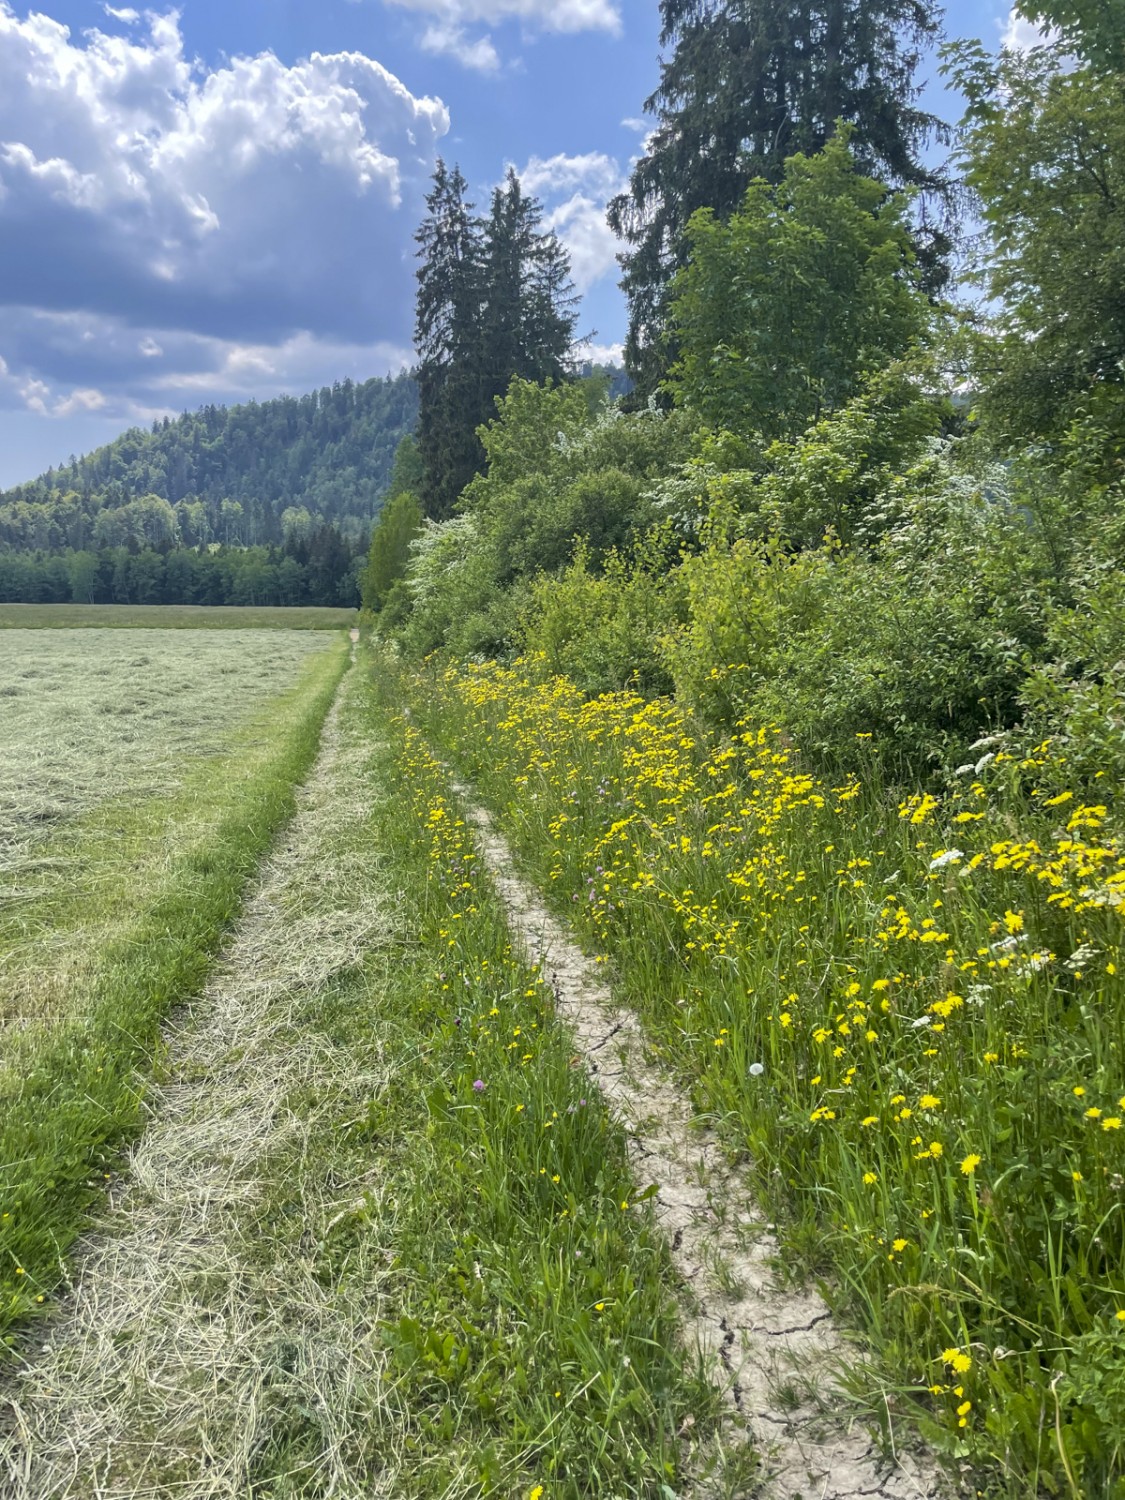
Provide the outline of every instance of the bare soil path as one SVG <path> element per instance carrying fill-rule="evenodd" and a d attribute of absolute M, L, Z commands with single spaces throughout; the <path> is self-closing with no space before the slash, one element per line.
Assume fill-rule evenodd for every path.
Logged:
<path fill-rule="evenodd" d="M 771 1266 L 778 1250 L 746 1187 L 668 1077 L 648 1061 L 641 1026 L 635 1014 L 618 1006 L 590 963 L 528 885 L 515 874 L 511 851 L 487 812 L 474 804 L 470 787 L 458 786 L 482 854 L 506 907 L 514 935 L 553 984 L 559 1016 L 573 1028 L 578 1049 L 595 1080 L 625 1126 L 637 1180 L 657 1186 L 656 1211 L 695 1309 L 688 1326 L 714 1364 L 729 1404 L 733 1437 L 751 1438 L 763 1457 L 763 1497 L 775 1500 L 933 1500 L 945 1492 L 936 1468 L 914 1455 L 901 1452 L 885 1460 L 865 1430 L 842 1423 L 838 1378 L 854 1356 L 832 1326 L 831 1313 L 819 1296 L 783 1288 Z"/>

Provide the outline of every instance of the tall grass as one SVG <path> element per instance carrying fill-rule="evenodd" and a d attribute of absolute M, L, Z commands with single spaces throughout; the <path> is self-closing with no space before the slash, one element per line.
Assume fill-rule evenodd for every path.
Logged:
<path fill-rule="evenodd" d="M 505 912 L 478 860 L 443 767 L 414 728 L 396 715 L 399 699 L 380 662 L 380 705 L 369 710 L 372 737 L 384 744 L 377 837 L 395 855 L 388 871 L 402 884 L 401 914 L 415 941 L 378 1007 L 395 1038 L 389 1083 L 354 1129 L 387 1153 L 384 1182 L 397 1207 L 394 1272 L 385 1291 L 397 1311 L 386 1329 L 393 1406 L 418 1470 L 397 1492 L 452 1496 L 637 1497 L 677 1492 L 691 1437 L 706 1444 L 718 1403 L 677 1338 L 678 1317 L 667 1250 L 629 1168 L 622 1132 L 573 1054 L 571 1037 L 554 1019 L 551 988 L 513 951 Z"/>
<path fill-rule="evenodd" d="M 734 1152 L 748 1155 L 769 1208 L 781 1221 L 794 1274 L 820 1272 L 866 1333 L 883 1366 L 882 1397 L 1003 1494 L 1125 1495 L 1125 986 L 1122 979 L 1125 847 L 1117 834 L 1111 787 L 1097 803 L 1068 787 L 1065 760 L 1048 744 L 1016 764 L 983 745 L 950 796 L 889 795 L 874 754 L 866 774 L 835 786 L 819 781 L 777 727 L 744 725 L 729 742 L 708 737 L 672 703 L 620 693 L 588 701 L 566 680 L 539 681 L 534 664 L 433 669 L 404 684 L 418 720 L 480 787 L 559 909 L 612 964 L 625 994 L 642 1009 L 655 1043 L 685 1075 Z"/>

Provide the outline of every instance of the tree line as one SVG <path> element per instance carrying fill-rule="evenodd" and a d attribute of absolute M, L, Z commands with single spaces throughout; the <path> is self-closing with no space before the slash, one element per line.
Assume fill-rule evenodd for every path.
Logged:
<path fill-rule="evenodd" d="M 349 542 L 333 527 L 320 527 L 304 538 L 294 538 L 282 546 L 228 546 L 151 548 L 111 547 L 28 552 L 0 550 L 0 603 L 189 604 L 193 605 L 354 606 L 358 601 L 358 575 L 364 559 L 364 549 Z"/>

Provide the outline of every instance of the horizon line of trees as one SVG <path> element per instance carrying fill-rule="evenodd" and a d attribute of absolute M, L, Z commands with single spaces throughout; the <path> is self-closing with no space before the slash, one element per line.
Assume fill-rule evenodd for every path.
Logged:
<path fill-rule="evenodd" d="M 306 537 L 292 539 L 281 546 L 226 546 L 216 543 L 201 547 L 133 545 L 54 551 L 0 551 L 0 603 L 53 603 L 296 606 L 355 606 L 359 601 L 358 580 L 366 549 L 349 541 L 334 527 L 322 526 Z"/>

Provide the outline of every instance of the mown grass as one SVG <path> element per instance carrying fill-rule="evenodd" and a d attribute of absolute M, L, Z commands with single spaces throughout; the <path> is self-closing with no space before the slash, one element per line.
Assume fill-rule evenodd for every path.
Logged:
<path fill-rule="evenodd" d="M 348 658 L 343 639 L 314 657 L 296 684 L 231 736 L 225 753 L 197 762 L 171 798 L 109 800 L 67 831 L 81 834 L 81 847 L 95 874 L 99 858 L 112 861 L 113 880 L 80 886 L 57 899 L 31 936 L 43 940 L 49 964 L 52 941 L 65 949 L 68 925 L 97 933 L 95 950 L 85 955 L 72 992 L 42 1023 L 7 1030 L 0 1070 L 0 1335 L 47 1299 L 63 1271 L 63 1258 L 102 1191 L 120 1145 L 141 1123 L 145 1076 L 159 1056 L 159 1026 L 171 1007 L 197 990 L 238 907 L 247 881 L 293 803 L 293 788 L 315 756 L 321 726 Z M 10 942 L 30 926 L 16 902 L 6 934 Z M 66 840 L 38 850 L 45 862 L 65 860 Z M 92 921 L 87 905 L 93 890 L 106 909 Z"/>
<path fill-rule="evenodd" d="M 26 604 L 4 603 L 0 605 L 0 629 L 139 629 L 272 629 L 333 630 L 347 628 L 355 623 L 357 612 L 353 609 L 316 607 L 149 605 Z"/>
<path fill-rule="evenodd" d="M 824 785 L 776 728 L 748 726 L 731 742 L 708 738 L 672 704 L 623 693 L 587 701 L 565 680 L 542 681 L 520 664 L 426 670 L 408 686 L 416 719 L 477 783 L 556 905 L 612 964 L 658 1045 L 682 1072 L 734 1151 L 748 1155 L 765 1201 L 782 1224 L 793 1272 L 827 1274 L 837 1302 L 863 1326 L 882 1365 L 882 1397 L 958 1460 L 974 1465 L 981 1493 L 1125 1495 L 1125 992 L 1122 975 L 1125 858 L 1109 785 L 1097 803 L 1071 790 L 1063 751 L 1045 744 L 1018 763 L 983 746 L 947 797 L 888 795 L 875 757 L 866 776 Z"/>
<path fill-rule="evenodd" d="M 172 795 L 201 756 L 221 753 L 235 731 L 268 701 L 289 688 L 310 657 L 329 648 L 323 635 L 294 631 L 169 632 L 147 629 L 125 633 L 100 630 L 10 631 L 0 640 L 0 890 L 8 902 L 14 898 L 11 882 L 20 878 L 21 851 L 37 856 L 54 829 L 67 829 L 67 873 L 84 859 L 74 843 L 74 819 L 107 802 Z"/>

